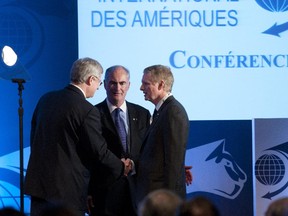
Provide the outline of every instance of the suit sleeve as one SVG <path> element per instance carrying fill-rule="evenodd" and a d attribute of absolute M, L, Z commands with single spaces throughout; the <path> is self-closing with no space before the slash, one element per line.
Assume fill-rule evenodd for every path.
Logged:
<path fill-rule="evenodd" d="M 82 131 L 84 139 L 81 143 L 81 147 L 84 146 L 82 153 L 82 157 L 86 162 L 89 169 L 91 170 L 91 167 L 95 166 L 96 163 L 99 163 L 108 168 L 116 178 L 120 177 L 123 173 L 123 162 L 118 158 L 107 148 L 107 144 L 105 140 L 102 135 L 101 123 L 100 118 L 100 114 L 97 108 L 93 107 L 93 108 L 89 113 L 85 119 L 83 124 Z"/>
<path fill-rule="evenodd" d="M 186 148 L 188 135 L 189 126 L 189 122 L 185 111 L 178 106 L 174 106 L 168 109 L 166 120 L 166 124 L 163 124 L 164 130 L 165 131 L 163 139 L 164 139 L 164 165 L 165 185 L 169 188 L 175 188 L 183 186 L 184 172 L 184 164 Z"/>

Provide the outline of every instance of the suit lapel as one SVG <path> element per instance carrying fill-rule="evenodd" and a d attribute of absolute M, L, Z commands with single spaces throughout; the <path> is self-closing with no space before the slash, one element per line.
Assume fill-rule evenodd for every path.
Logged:
<path fill-rule="evenodd" d="M 100 111 L 101 115 L 104 115 L 102 119 L 103 121 L 103 123 L 107 129 L 108 129 L 115 134 L 118 135 L 117 132 L 117 131 L 112 118 L 106 102 L 106 100 L 105 100 L 101 103 L 100 103 L 98 107 Z"/>
<path fill-rule="evenodd" d="M 159 112 L 159 116 L 160 115 L 162 110 L 175 98 L 173 96 L 169 96 L 164 102 L 161 106 L 158 112 Z"/>
<path fill-rule="evenodd" d="M 153 120 L 150 126 L 145 135 L 145 137 L 143 141 L 143 144 L 141 149 L 143 149 L 148 136 L 149 135 L 151 130 L 153 130 L 153 129 L 161 117 L 162 112 L 165 108 L 174 98 L 173 96 L 169 96 L 164 102 L 161 106 L 159 110 L 158 111 L 157 117 L 154 122 L 154 120 Z"/>
<path fill-rule="evenodd" d="M 130 103 L 126 101 L 127 108 L 128 112 L 128 118 L 129 124 L 128 139 L 129 151 L 130 151 L 132 155 L 134 150 L 133 147 L 134 146 L 130 144 L 133 143 L 134 139 L 133 141 L 134 138 L 131 133 L 131 131 L 136 131 L 138 130 L 137 126 L 138 118 L 136 114 L 136 110 L 134 108 Z"/>

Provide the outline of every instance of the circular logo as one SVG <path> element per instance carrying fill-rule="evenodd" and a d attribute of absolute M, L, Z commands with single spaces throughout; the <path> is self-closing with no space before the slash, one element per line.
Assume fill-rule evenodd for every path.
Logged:
<path fill-rule="evenodd" d="M 0 34 L 1 32 L 3 42 L 14 46 L 13 49 L 19 54 L 17 55 L 21 55 L 27 51 L 31 45 L 33 40 L 32 36 L 31 38 L 32 32 L 31 27 L 27 21 L 22 17 L 18 14 L 0 14 Z"/>
<path fill-rule="evenodd" d="M 265 185 L 275 185 L 280 182 L 283 178 L 285 174 L 285 165 L 284 163 L 278 156 L 271 154 L 270 155 L 266 154 L 267 155 L 263 155 L 256 161 L 255 168 L 255 175 L 258 181 Z"/>
<path fill-rule="evenodd" d="M 9 206 L 13 206 L 18 208 L 20 207 L 19 198 L 19 189 L 13 185 L 7 182 L 0 181 L 0 190 L 1 194 L 0 201 L 0 208 L 3 208 Z"/>
<path fill-rule="evenodd" d="M 273 12 L 284 12 L 288 10 L 288 1 L 282 0 L 272 0 L 274 1 L 268 0 L 256 0 L 257 4 L 263 8 L 263 9 Z"/>

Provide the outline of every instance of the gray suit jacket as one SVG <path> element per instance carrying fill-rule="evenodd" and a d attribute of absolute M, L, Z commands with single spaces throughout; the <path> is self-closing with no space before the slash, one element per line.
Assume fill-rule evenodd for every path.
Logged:
<path fill-rule="evenodd" d="M 137 171 L 137 202 L 139 202 L 150 192 L 157 189 L 164 188 L 174 191 L 184 199 L 186 195 L 185 176 L 185 156 L 189 130 L 189 120 L 186 112 L 183 106 L 172 96 L 169 96 L 165 101 L 160 108 L 157 115 L 153 121 L 145 137 L 140 153 L 139 165 Z"/>
<path fill-rule="evenodd" d="M 60 202 L 65 204 L 74 209 L 82 211 L 86 209 L 86 203 L 89 179 L 90 177 L 90 168 L 96 164 L 101 164 L 107 167 L 107 168 L 115 178 L 121 177 L 123 170 L 123 163 L 113 154 L 108 149 L 105 141 L 101 134 L 100 112 L 86 100 L 82 92 L 73 85 L 69 85 L 64 89 L 48 93 L 41 97 L 35 109 L 32 120 L 31 135 L 31 152 L 25 182 L 25 193 L 51 202 Z"/>

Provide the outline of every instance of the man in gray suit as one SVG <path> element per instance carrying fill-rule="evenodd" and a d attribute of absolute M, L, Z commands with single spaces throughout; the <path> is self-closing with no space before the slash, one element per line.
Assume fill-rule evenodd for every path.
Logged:
<path fill-rule="evenodd" d="M 140 89 L 144 94 L 145 100 L 152 102 L 155 106 L 152 123 L 144 139 L 140 152 L 139 164 L 137 171 L 137 200 L 138 204 L 148 193 L 157 189 L 168 189 L 178 194 L 181 198 L 185 198 L 186 194 L 185 177 L 185 155 L 188 138 L 189 128 L 189 120 L 186 112 L 184 108 L 174 97 L 171 92 L 174 80 L 172 72 L 168 67 L 161 65 L 154 65 L 144 69 L 144 73 L 142 79 L 142 84 Z"/>
<path fill-rule="evenodd" d="M 86 100 L 86 98 L 92 97 L 101 84 L 101 78 L 103 71 L 102 67 L 96 60 L 89 58 L 83 58 L 75 61 L 72 67 L 70 76 L 71 84 L 61 90 L 48 93 L 41 97 L 37 105 L 33 114 L 31 129 L 31 152 L 25 182 L 25 193 L 31 196 L 31 216 L 39 216 L 43 210 L 48 205 L 54 204 L 56 205 L 60 204 L 66 206 L 74 212 L 76 216 L 84 216 L 86 209 L 86 201 L 91 168 L 97 164 L 102 164 L 115 179 L 120 178 L 123 174 L 127 175 L 130 170 L 132 165 L 130 160 L 122 161 L 107 149 L 107 145 L 102 135 L 99 110 Z"/>
<path fill-rule="evenodd" d="M 137 165 L 140 150 L 144 136 L 150 124 L 150 112 L 146 109 L 138 105 L 128 102 L 125 98 L 130 86 L 130 74 L 127 68 L 119 65 L 115 65 L 107 69 L 105 74 L 104 85 L 106 91 L 107 97 L 104 101 L 96 105 L 101 114 L 101 120 L 103 133 L 109 149 L 119 158 L 130 158 Z M 106 168 L 99 164 L 100 165 L 94 167 L 95 171 L 91 177 L 90 186 L 89 207 L 90 205 L 90 215 L 101 216 L 105 215 L 130 216 L 136 215 L 135 206 L 132 205 L 134 200 L 135 190 L 135 170 L 126 177 L 124 176 L 117 180 L 111 173 L 106 171 Z M 118 132 L 115 113 L 117 108 L 121 109 L 124 126 L 126 133 L 124 142 Z M 101 170 L 101 175 L 99 175 L 99 170 Z"/>

